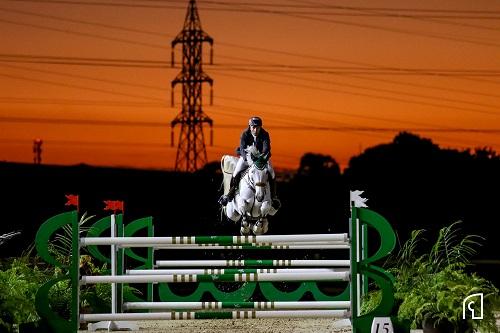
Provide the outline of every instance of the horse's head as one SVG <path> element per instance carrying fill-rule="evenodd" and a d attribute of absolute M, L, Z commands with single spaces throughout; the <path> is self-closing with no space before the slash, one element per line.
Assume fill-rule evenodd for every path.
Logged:
<path fill-rule="evenodd" d="M 253 146 L 248 146 L 245 150 L 246 156 L 246 160 L 249 164 L 250 167 L 253 163 L 254 163 L 256 159 L 258 159 L 261 154 L 260 153 L 256 147 L 252 145 Z"/>
<path fill-rule="evenodd" d="M 249 176 L 251 180 L 255 187 L 255 192 L 257 202 L 262 202 L 264 200 L 266 192 L 268 179 L 268 173 L 267 164 L 269 157 L 268 153 L 264 155 L 260 153 L 258 157 L 252 157 L 253 163 L 249 170 Z"/>

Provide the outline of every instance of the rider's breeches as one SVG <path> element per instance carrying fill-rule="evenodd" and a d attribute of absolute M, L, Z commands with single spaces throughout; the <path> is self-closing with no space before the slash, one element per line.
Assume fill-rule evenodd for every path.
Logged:
<path fill-rule="evenodd" d="M 247 167 L 248 169 L 248 164 L 244 159 L 244 158 L 240 156 L 235 168 L 235 169 L 233 173 L 233 178 L 235 178 L 237 174 L 246 169 Z"/>
<path fill-rule="evenodd" d="M 270 160 L 268 160 L 267 164 L 268 168 L 268 172 L 269 172 L 273 180 L 274 178 L 275 180 L 275 174 L 274 170 L 272 166 L 272 164 Z"/>
<path fill-rule="evenodd" d="M 247 168 L 248 168 L 249 165 L 248 164 L 243 157 L 240 156 L 233 173 L 233 178 L 239 173 Z M 269 173 L 271 174 L 272 179 L 275 179 L 275 173 L 270 160 L 268 160 L 267 164 Z"/>

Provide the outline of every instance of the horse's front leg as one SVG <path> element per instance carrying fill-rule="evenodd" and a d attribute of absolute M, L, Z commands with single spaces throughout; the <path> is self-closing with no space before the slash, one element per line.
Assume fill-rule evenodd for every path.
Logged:
<path fill-rule="evenodd" d="M 238 211 L 240 215 L 245 216 L 247 212 L 250 212 L 252 205 L 253 202 L 251 198 L 245 198 L 241 196 L 238 196 L 235 201 L 236 201 L 236 206 Z"/>
<path fill-rule="evenodd" d="M 234 205 L 234 200 L 230 202 L 224 207 L 225 212 L 227 217 L 233 221 L 236 222 L 240 219 L 241 214 L 239 213 L 235 204 Z"/>
<path fill-rule="evenodd" d="M 265 200 L 262 204 L 260 208 L 260 216 L 262 217 L 266 217 L 269 213 L 272 207 L 272 202 L 269 200 Z"/>

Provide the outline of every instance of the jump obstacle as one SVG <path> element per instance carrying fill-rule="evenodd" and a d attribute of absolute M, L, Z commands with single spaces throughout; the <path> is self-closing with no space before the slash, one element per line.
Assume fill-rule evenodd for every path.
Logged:
<path fill-rule="evenodd" d="M 315 234 L 293 235 L 160 237 L 154 237 L 152 218 L 143 218 L 124 225 L 122 214 L 112 215 L 96 222 L 90 229 L 85 238 L 80 236 L 77 210 L 53 216 L 41 225 L 36 237 L 36 247 L 39 254 L 45 261 L 66 271 L 66 276 L 49 281 L 40 288 L 36 296 L 36 308 L 41 318 L 45 319 L 55 332 L 77 332 L 80 323 L 89 323 L 89 330 L 104 329 L 138 329 L 127 321 L 145 320 L 280 318 L 350 318 L 353 333 L 383 333 L 405 330 L 396 319 L 394 310 L 393 277 L 373 263 L 389 254 L 395 247 L 395 235 L 389 223 L 380 214 L 368 209 L 357 191 L 351 193 L 351 215 L 349 221 L 349 234 Z M 154 260 L 154 252 L 164 250 L 244 250 L 339 249 L 349 249 L 349 259 L 345 260 L 163 260 Z M 112 287 L 111 313 L 80 313 L 80 288 L 86 284 L 110 283 Z M 49 253 L 48 246 L 51 237 L 64 225 L 70 225 L 72 232 L 72 247 L 71 264 L 67 266 L 57 260 Z M 66 320 L 52 310 L 49 303 L 49 291 L 57 283 L 65 279 L 69 280 L 72 294 L 70 319 Z M 99 276 L 80 276 L 80 250 L 84 246 L 94 258 L 111 265 L 111 275 Z M 382 298 L 377 308 L 369 313 L 361 314 L 361 296 L 368 290 L 368 278 L 376 283 L 381 290 Z M 348 286 L 341 294 L 329 295 L 320 290 L 317 283 L 323 281 L 348 281 Z M 380 247 L 368 258 L 367 243 L 368 226 L 380 235 Z M 128 283 L 147 284 L 145 300 L 124 291 L 123 285 Z M 177 283 L 198 283 L 197 289 L 191 295 L 178 295 L 170 288 Z M 273 282 L 300 282 L 299 287 L 292 291 L 284 291 L 274 286 Z M 236 291 L 226 292 L 216 288 L 218 283 L 237 283 L 241 285 Z M 144 264 L 134 269 L 124 270 L 124 257 L 128 257 Z M 257 287 L 266 301 L 250 301 Z M 111 246 L 110 258 L 100 251 L 99 246 Z M 140 256 L 132 250 L 138 247 L 146 248 L 147 256 Z M 204 293 L 209 293 L 216 301 L 202 302 Z M 160 301 L 153 301 L 153 289 L 156 284 Z M 140 230 L 146 230 L 148 237 L 132 237 Z M 313 301 L 301 300 L 307 292 L 313 296 Z M 99 237 L 109 230 L 111 237 Z"/>

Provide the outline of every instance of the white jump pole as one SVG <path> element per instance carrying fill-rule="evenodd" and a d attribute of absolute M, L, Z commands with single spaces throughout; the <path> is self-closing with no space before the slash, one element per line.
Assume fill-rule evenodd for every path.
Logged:
<path fill-rule="evenodd" d="M 235 308 L 246 308 L 264 310 L 278 310 L 309 309 L 350 309 L 350 301 L 275 301 L 273 302 L 128 302 L 124 303 L 124 310 L 213 310 Z"/>
<path fill-rule="evenodd" d="M 88 284 L 107 283 L 152 283 L 156 282 L 161 283 L 176 283 L 199 282 L 254 282 L 259 281 L 263 282 L 282 281 L 349 281 L 350 277 L 350 272 L 330 272 L 326 273 L 265 273 L 259 274 L 255 273 L 235 274 L 203 274 L 199 275 L 191 274 L 181 275 L 183 274 L 165 275 L 135 275 L 113 276 L 82 276 L 80 281 L 82 285 Z"/>
<path fill-rule="evenodd" d="M 307 268 L 283 269 L 268 268 L 258 269 L 240 269 L 236 268 L 228 269 L 204 269 L 200 268 L 198 269 L 133 269 L 125 271 L 127 275 L 162 275 L 185 274 L 231 274 L 238 273 L 242 274 L 249 273 L 256 273 L 260 274 L 267 273 L 271 274 L 274 273 L 317 273 L 340 272 L 347 272 L 349 268 L 315 268 L 311 269 Z"/>
<path fill-rule="evenodd" d="M 345 318 L 349 316 L 349 311 L 345 310 L 279 310 L 273 311 L 240 310 L 236 311 L 212 312 L 164 312 L 142 313 L 97 314 L 80 314 L 80 322 L 111 320 L 180 320 L 203 319 L 242 319 L 265 318 Z"/>
<path fill-rule="evenodd" d="M 153 246 L 157 250 L 180 250 L 178 249 L 187 250 L 270 250 L 301 250 L 305 249 L 328 250 L 330 249 L 347 250 L 351 248 L 348 244 L 340 243 L 336 244 L 308 243 L 296 243 L 289 245 L 254 245 L 250 246 L 232 245 L 206 244 L 178 245 L 169 245 Z M 141 247 L 143 245 L 136 245 L 137 247 Z M 144 247 L 148 247 L 145 244 Z"/>
<path fill-rule="evenodd" d="M 260 243 L 284 243 L 288 242 L 299 243 L 307 243 L 319 241 L 322 242 L 348 242 L 348 236 L 345 232 L 344 234 L 315 234 L 293 235 L 271 235 L 249 236 L 189 236 L 167 237 L 122 237 L 118 238 L 94 237 L 86 237 L 81 239 L 81 246 L 96 245 L 110 245 L 114 244 L 123 247 L 143 247 L 182 244 L 208 244 L 231 245 L 253 244 Z"/>
<path fill-rule="evenodd" d="M 115 330 L 138 330 L 138 326 L 134 323 L 123 321 L 116 321 L 116 319 L 103 319 L 98 322 L 93 324 L 88 324 L 88 331 L 95 331 L 101 329 L 107 329 L 108 331 Z M 111 307 L 111 316 L 118 316 L 117 309 L 118 301 L 117 284 L 116 282 L 111 282 L 111 292 L 112 296 Z M 117 272 L 117 247 L 114 243 L 111 246 L 111 278 L 115 278 L 118 277 Z M 114 213 L 110 217 L 110 227 L 111 239 L 116 239 L 117 237 L 116 217 Z M 124 301 L 121 298 L 119 301 L 121 303 Z"/>
<path fill-rule="evenodd" d="M 350 267 L 350 260 L 183 260 L 185 261 L 177 260 L 156 260 L 156 267 L 237 267 L 245 266 L 252 267 L 326 267 Z"/>

